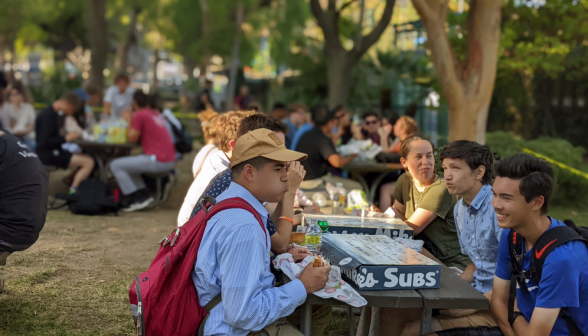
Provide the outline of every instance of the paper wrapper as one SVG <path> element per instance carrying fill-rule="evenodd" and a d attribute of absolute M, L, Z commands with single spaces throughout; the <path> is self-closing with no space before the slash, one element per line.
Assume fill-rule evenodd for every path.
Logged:
<path fill-rule="evenodd" d="M 331 266 L 331 270 L 328 281 L 324 289 L 314 292 L 314 294 L 324 299 L 332 298 L 336 299 L 354 307 L 361 307 L 367 305 L 367 301 L 354 289 L 348 284 L 341 279 L 341 275 L 339 267 L 335 266 Z M 302 271 L 308 264 L 313 262 L 314 258 L 313 256 L 309 256 L 299 263 L 295 263 L 291 254 L 287 253 L 278 256 L 274 259 L 273 264 L 276 269 L 280 269 L 289 279 L 298 279 Z"/>

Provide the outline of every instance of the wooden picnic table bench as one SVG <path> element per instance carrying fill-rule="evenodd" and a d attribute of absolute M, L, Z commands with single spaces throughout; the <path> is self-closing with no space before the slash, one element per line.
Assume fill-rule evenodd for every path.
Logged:
<path fill-rule="evenodd" d="M 368 291 L 358 291 L 368 302 L 367 306 L 377 308 L 383 307 L 400 308 L 424 308 L 421 323 L 421 335 L 425 335 L 431 332 L 432 309 L 489 309 L 489 301 L 481 294 L 452 270 L 442 264 L 440 289 Z M 301 331 L 305 336 L 310 336 L 311 324 L 312 305 L 343 305 L 341 301 L 331 299 L 325 300 L 310 293 L 302 308 Z M 354 335 L 355 328 L 351 306 L 347 306 L 347 313 L 350 335 Z"/>

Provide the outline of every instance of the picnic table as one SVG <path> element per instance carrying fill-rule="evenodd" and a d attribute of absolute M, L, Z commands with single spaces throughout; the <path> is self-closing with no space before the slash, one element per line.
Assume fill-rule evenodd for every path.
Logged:
<path fill-rule="evenodd" d="M 108 166 L 111 161 L 119 157 L 129 156 L 132 149 L 137 148 L 138 144 L 127 143 L 123 144 L 105 143 L 101 143 L 83 140 L 80 139 L 73 142 L 80 146 L 84 150 L 95 159 L 97 165 L 99 170 L 99 178 L 106 183 L 108 180 Z"/>
<path fill-rule="evenodd" d="M 368 302 L 367 307 L 378 308 L 382 307 L 401 308 L 422 308 L 421 335 L 431 334 L 432 309 L 489 309 L 489 303 L 487 299 L 453 271 L 442 264 L 440 288 L 436 289 L 404 290 L 358 291 Z M 343 305 L 340 301 L 333 299 L 323 299 L 310 293 L 302 308 L 301 331 L 305 336 L 310 336 L 311 328 L 312 305 Z M 350 335 L 354 335 L 355 328 L 351 306 L 347 306 L 348 311 L 347 315 Z M 379 334 L 379 330 L 375 334 Z"/>
<path fill-rule="evenodd" d="M 341 168 L 349 172 L 352 178 L 360 183 L 364 189 L 369 200 L 373 202 L 375 198 L 375 194 L 378 187 L 381 182 L 386 176 L 390 172 L 401 170 L 404 169 L 400 163 L 380 163 L 374 160 L 360 161 L 355 160 Z M 368 173 L 380 173 L 370 186 L 363 176 Z"/>

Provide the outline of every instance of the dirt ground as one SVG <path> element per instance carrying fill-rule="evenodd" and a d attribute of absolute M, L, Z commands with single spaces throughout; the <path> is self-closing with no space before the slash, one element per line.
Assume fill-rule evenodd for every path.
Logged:
<path fill-rule="evenodd" d="M 194 154 L 183 159 L 176 168 L 179 173 L 179 179 L 166 203 L 147 211 L 97 217 L 77 216 L 65 209 L 49 211 L 46 223 L 36 244 L 24 252 L 13 253 L 8 259 L 6 266 L 0 268 L 0 277 L 5 278 L 5 291 L 0 296 L 0 335 L 132 335 L 134 331 L 128 300 L 128 290 L 134 276 L 145 270 L 157 252 L 160 239 L 175 230 L 177 215 L 185 194 L 192 180 L 191 165 Z M 50 194 L 67 191 L 67 186 L 61 182 L 66 172 L 53 172 L 50 177 Z M 328 334 L 345 334 L 343 316 L 333 321 Z"/>

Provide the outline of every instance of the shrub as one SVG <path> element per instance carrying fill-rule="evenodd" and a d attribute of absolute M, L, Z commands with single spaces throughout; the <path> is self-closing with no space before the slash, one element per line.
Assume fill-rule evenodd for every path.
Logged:
<path fill-rule="evenodd" d="M 505 158 L 523 152 L 522 148 L 526 148 L 551 159 L 576 169 L 580 169 L 585 151 L 583 147 L 575 147 L 566 140 L 557 138 L 541 137 L 528 141 L 509 133 L 500 131 L 498 132 L 487 133 L 486 142 L 493 152 L 500 158 Z M 551 198 L 551 203 L 560 205 L 581 204 L 588 202 L 588 180 L 585 178 L 553 164 L 554 174 L 554 186 Z"/>

